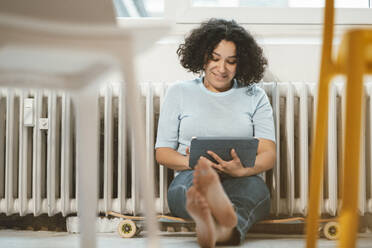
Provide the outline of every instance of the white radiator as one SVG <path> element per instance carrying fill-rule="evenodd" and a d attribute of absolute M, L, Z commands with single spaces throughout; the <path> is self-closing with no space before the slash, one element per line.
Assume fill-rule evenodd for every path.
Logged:
<path fill-rule="evenodd" d="M 64 216 L 77 211 L 76 192 L 76 174 L 74 120 L 74 109 L 69 95 L 63 92 L 0 89 L 0 213 L 25 215 L 31 213 L 36 216 L 43 213 L 50 215 L 60 213 Z M 277 138 L 277 163 L 273 171 L 266 173 L 265 178 L 272 194 L 272 215 L 306 215 L 309 187 L 309 169 L 310 139 L 314 120 L 315 84 L 303 83 L 266 83 L 262 86 L 270 97 L 275 115 Z M 100 212 L 114 211 L 133 214 L 141 214 L 143 207 L 140 191 L 142 177 L 138 173 L 136 163 L 133 159 L 133 139 L 126 122 L 125 113 L 131 110 L 130 106 L 126 106 L 124 111 L 121 110 L 125 101 L 119 97 L 119 88 L 112 86 L 102 89 L 98 100 L 100 108 L 100 155 L 99 178 L 99 197 L 98 208 Z M 326 153 L 321 213 L 335 216 L 340 207 L 340 192 L 342 136 L 343 101 L 341 84 L 334 84 L 331 89 L 328 134 L 328 149 Z M 157 166 L 154 160 L 154 146 L 159 110 L 168 85 L 159 83 L 141 84 L 146 116 L 146 131 L 147 150 L 142 152 L 149 157 L 148 166 L 155 166 L 155 179 L 156 209 L 158 213 L 168 213 L 166 194 L 169 183 L 174 173 L 162 166 Z M 361 215 L 372 212 L 372 156 L 370 151 L 372 147 L 372 103 L 371 98 L 372 84 L 365 84 L 365 127 L 363 131 L 363 151 L 361 163 L 359 209 Z M 28 116 L 31 107 L 34 118 Z"/>
<path fill-rule="evenodd" d="M 75 189 L 76 181 L 74 175 L 75 169 L 73 138 L 73 117 L 70 96 L 65 93 L 46 91 L 12 90 L 0 89 L 0 212 L 8 214 L 18 213 L 22 215 L 32 213 L 37 216 L 42 213 L 47 213 L 51 215 L 58 213 L 65 215 L 71 212 L 76 212 Z"/>

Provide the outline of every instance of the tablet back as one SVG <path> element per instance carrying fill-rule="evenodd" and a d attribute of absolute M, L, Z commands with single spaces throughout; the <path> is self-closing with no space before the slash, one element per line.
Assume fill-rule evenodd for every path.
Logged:
<path fill-rule="evenodd" d="M 238 155 L 244 167 L 254 167 L 257 151 L 258 143 L 258 139 L 256 138 L 216 137 L 198 137 L 192 139 L 190 149 L 190 153 L 189 164 L 190 168 L 194 168 L 201 155 L 205 157 L 216 163 L 216 161 L 206 152 L 209 150 L 214 152 L 219 155 L 222 160 L 228 161 L 232 160 L 231 151 L 234 148 Z"/>

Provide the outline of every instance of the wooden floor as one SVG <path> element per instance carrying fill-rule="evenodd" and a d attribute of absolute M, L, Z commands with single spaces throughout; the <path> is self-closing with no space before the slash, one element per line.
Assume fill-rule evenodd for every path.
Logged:
<path fill-rule="evenodd" d="M 15 248 L 21 248 L 25 247 L 36 248 L 51 248 L 78 247 L 79 238 L 79 234 L 70 234 L 66 232 L 36 231 L 28 231 L 6 230 L 0 230 L 0 247 Z M 271 247 L 280 248 L 296 248 L 305 247 L 304 235 L 292 235 L 252 234 L 248 234 L 247 239 L 241 247 L 262 248 L 267 248 Z M 99 233 L 97 236 L 97 247 L 108 247 L 112 248 L 133 247 L 146 247 L 146 240 L 143 235 L 137 238 L 127 239 L 120 238 L 116 233 Z M 175 233 L 161 233 L 160 240 L 161 247 L 198 247 L 194 233 L 186 233 L 179 232 Z M 368 248 L 372 247 L 372 233 L 368 232 L 359 235 L 358 244 L 358 248 Z M 319 239 L 318 247 L 337 247 L 337 242 L 323 239 Z"/>

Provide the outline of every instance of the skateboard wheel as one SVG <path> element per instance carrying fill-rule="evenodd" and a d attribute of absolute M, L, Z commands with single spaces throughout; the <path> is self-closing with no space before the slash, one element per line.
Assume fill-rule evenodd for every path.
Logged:
<path fill-rule="evenodd" d="M 323 233 L 326 238 L 330 240 L 337 240 L 339 238 L 340 232 L 339 223 L 337 222 L 333 222 L 333 221 L 325 224 L 323 229 Z"/>
<path fill-rule="evenodd" d="M 118 226 L 118 232 L 121 237 L 126 238 L 131 238 L 136 235 L 137 231 L 137 227 L 135 223 L 131 220 L 126 219 L 126 220 L 121 221 Z"/>

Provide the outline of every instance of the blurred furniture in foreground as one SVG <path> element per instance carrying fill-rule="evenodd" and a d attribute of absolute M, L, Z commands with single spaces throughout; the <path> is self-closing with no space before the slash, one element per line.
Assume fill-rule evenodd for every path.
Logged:
<path fill-rule="evenodd" d="M 80 218 L 81 247 L 95 247 L 95 222 L 97 214 L 97 207 L 98 121 L 97 84 L 115 72 L 119 72 L 124 77 L 125 83 L 126 100 L 131 103 L 131 109 L 129 117 L 134 136 L 136 148 L 136 157 L 143 175 L 148 175 L 145 158 L 138 153 L 145 148 L 145 138 L 141 131 L 144 124 L 135 77 L 133 61 L 134 56 L 148 48 L 168 30 L 169 26 L 164 20 L 129 20 L 121 22 L 120 27 L 116 22 L 112 1 L 90 0 L 76 0 L 59 1 L 39 0 L 31 1 L 7 0 L 0 2 L 0 85 L 12 87 L 30 87 L 54 89 L 65 89 L 72 92 L 77 111 L 77 171 L 78 177 L 77 194 L 78 214 Z M 151 178 L 143 181 L 143 192 L 145 196 L 145 207 L 147 215 L 150 242 L 156 243 L 156 230 Z M 9 174 L 13 173 L 13 156 L 6 156 L 5 171 Z M 52 166 L 53 162 L 48 161 L 48 181 L 56 170 Z M 5 191 L 6 202 L 13 199 L 11 185 Z M 19 180 L 19 194 L 26 194 L 26 186 Z M 34 208 L 38 210 L 40 202 L 35 194 Z M 48 199 L 53 199 L 55 192 L 51 190 L 47 192 Z M 37 192 L 38 183 L 34 182 L 33 192 Z M 6 137 L 8 142 L 12 142 L 13 137 Z M 39 173 L 36 167 L 33 173 Z M 26 201 L 18 204 L 25 205 Z"/>
<path fill-rule="evenodd" d="M 329 98 L 329 90 L 332 78 L 337 75 L 341 74 L 346 76 L 347 81 L 345 90 L 346 94 L 346 105 L 345 132 L 343 136 L 343 157 L 342 204 L 339 220 L 341 232 L 340 237 L 339 246 L 345 248 L 350 248 L 355 247 L 358 227 L 358 203 L 359 177 L 361 150 L 362 117 L 364 93 L 363 78 L 364 74 L 372 73 L 372 30 L 358 29 L 349 30 L 344 36 L 336 59 L 332 59 L 333 24 L 334 25 L 334 0 L 326 0 L 323 34 L 323 39 L 322 56 L 318 89 L 317 113 L 316 118 L 315 134 L 312 149 L 310 188 L 309 211 L 307 222 L 307 248 L 315 247 L 318 228 L 318 224 L 319 204 L 323 179 L 324 157 L 325 143 L 327 135 L 328 108 Z"/>

